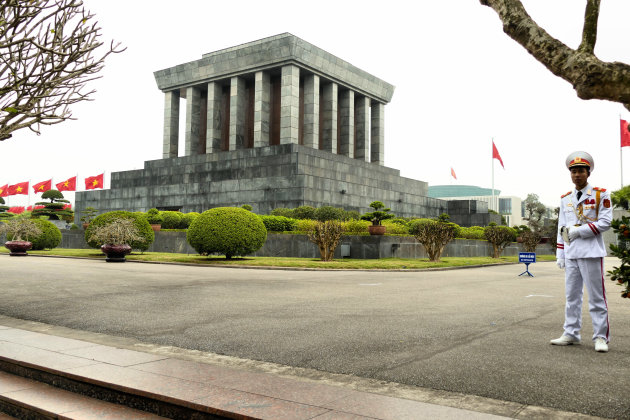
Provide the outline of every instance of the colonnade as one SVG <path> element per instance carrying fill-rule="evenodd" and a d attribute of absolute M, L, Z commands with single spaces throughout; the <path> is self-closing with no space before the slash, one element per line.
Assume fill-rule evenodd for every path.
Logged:
<path fill-rule="evenodd" d="M 180 101 L 180 91 L 185 93 L 185 146 L 184 155 L 189 155 L 289 143 L 300 144 L 380 165 L 384 165 L 384 104 L 347 87 L 302 69 L 294 64 L 288 64 L 279 68 L 263 70 L 197 85 L 165 92 L 163 158 L 178 157 Z"/>

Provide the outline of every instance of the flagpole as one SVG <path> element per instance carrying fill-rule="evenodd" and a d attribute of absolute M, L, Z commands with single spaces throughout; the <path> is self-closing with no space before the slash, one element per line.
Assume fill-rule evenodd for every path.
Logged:
<path fill-rule="evenodd" d="M 492 197 L 491 208 L 489 209 L 493 210 L 494 202 L 495 198 L 494 179 L 494 157 L 492 153 L 491 163 L 492 167 Z M 493 140 L 494 140 L 493 136 L 491 140 L 493 145 L 494 145 Z M 493 151 L 494 153 L 494 149 L 493 147 Z"/>
<path fill-rule="evenodd" d="M 620 133 L 619 144 L 619 172 L 621 175 L 621 188 L 623 188 L 623 148 L 621 145 L 621 135 Z M 621 127 L 621 114 L 619 114 L 619 124 Z"/>

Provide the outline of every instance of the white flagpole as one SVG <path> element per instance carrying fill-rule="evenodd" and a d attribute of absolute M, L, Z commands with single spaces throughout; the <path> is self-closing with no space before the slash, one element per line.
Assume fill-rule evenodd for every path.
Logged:
<path fill-rule="evenodd" d="M 489 209 L 493 210 L 494 203 L 495 197 L 494 178 L 494 155 L 493 157 L 494 152 L 494 148 L 493 137 L 492 138 L 492 145 L 493 145 L 491 161 L 492 167 L 492 197 L 491 208 Z"/>
<path fill-rule="evenodd" d="M 623 148 L 621 145 L 621 131 L 619 134 L 619 163 L 620 169 L 619 167 L 619 172 L 621 175 L 621 188 L 623 188 Z M 621 114 L 619 114 L 619 125 L 621 125 Z"/>

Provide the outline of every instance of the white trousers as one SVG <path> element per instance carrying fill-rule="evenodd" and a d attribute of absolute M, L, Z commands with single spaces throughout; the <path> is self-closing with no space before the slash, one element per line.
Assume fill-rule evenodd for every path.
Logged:
<path fill-rule="evenodd" d="M 593 341 L 599 336 L 609 342 L 609 325 L 607 304 L 604 283 L 603 258 L 583 258 L 581 259 L 566 259 L 565 276 L 565 287 L 566 301 L 564 331 L 566 335 L 580 339 L 580 332 L 582 324 L 582 313 L 583 291 L 585 286 L 588 293 L 589 310 L 594 330 Z"/>

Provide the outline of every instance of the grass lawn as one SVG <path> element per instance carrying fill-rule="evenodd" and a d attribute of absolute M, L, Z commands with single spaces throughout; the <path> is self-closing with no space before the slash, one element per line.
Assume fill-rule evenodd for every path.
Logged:
<path fill-rule="evenodd" d="M 457 257 L 445 257 L 439 262 L 431 262 L 427 259 L 409 259 L 395 258 L 373 259 L 347 259 L 324 262 L 318 259 L 304 258 L 258 257 L 247 257 L 227 259 L 215 256 L 207 257 L 196 255 L 169 253 L 146 252 L 141 254 L 135 252 L 127 256 L 128 261 L 147 261 L 167 263 L 180 263 L 206 265 L 231 265 L 273 267 L 308 268 L 333 269 L 379 269 L 390 270 L 423 269 L 463 266 L 471 266 L 506 263 L 518 263 L 518 256 L 502 257 L 498 259 L 487 257 L 473 257 L 469 258 Z M 64 249 L 58 248 L 53 250 L 33 251 L 27 251 L 31 255 L 43 255 L 102 259 L 106 258 L 101 252 L 93 249 Z M 555 261 L 555 255 L 537 255 L 537 261 Z M 0 247 L 0 253 L 6 253 L 10 252 L 4 247 Z"/>

